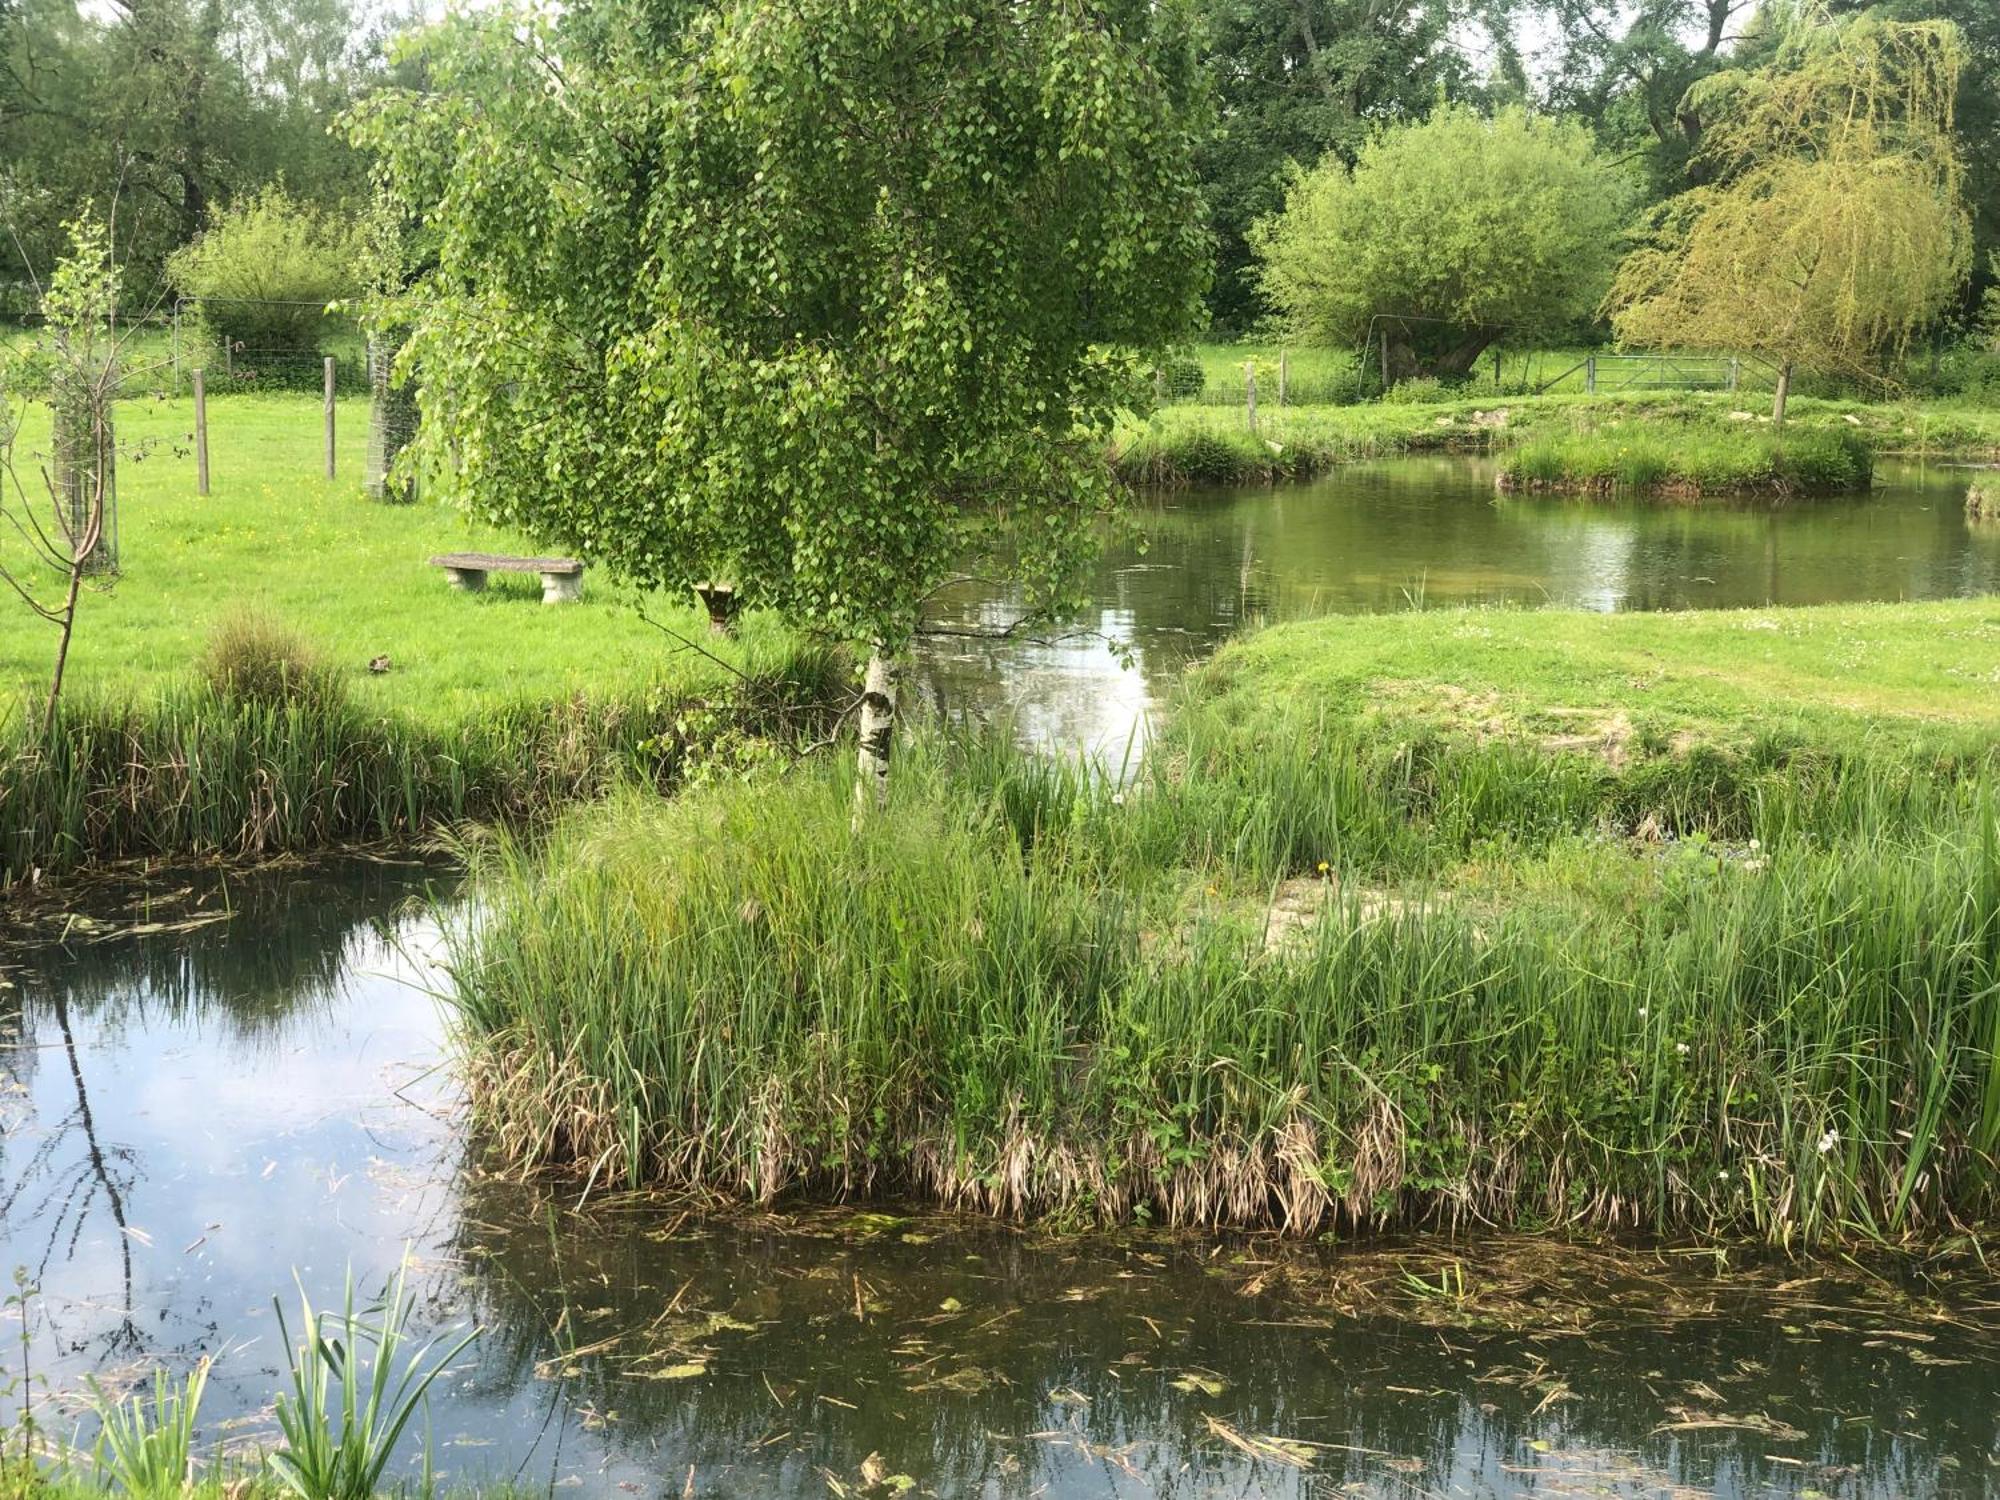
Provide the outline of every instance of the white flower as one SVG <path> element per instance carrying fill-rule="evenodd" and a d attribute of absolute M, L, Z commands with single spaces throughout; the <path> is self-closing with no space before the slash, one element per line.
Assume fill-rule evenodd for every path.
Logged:
<path fill-rule="evenodd" d="M 1689 1054 L 1691 1050 L 1689 1044 L 1679 1041 L 1676 1045 L 1676 1051 L 1678 1055 L 1685 1056 Z"/>
<path fill-rule="evenodd" d="M 1717 1174 L 1718 1180 L 1726 1182 L 1729 1178 L 1730 1174 L 1727 1169 L 1720 1169 Z"/>
<path fill-rule="evenodd" d="M 1123 806 L 1125 799 L 1123 792 L 1117 792 L 1112 795 L 1111 800 L 1113 806 Z"/>
<path fill-rule="evenodd" d="M 1840 1138 L 1838 1130 L 1830 1127 L 1819 1139 L 1817 1149 L 1822 1156 L 1829 1154 L 1837 1147 Z"/>
<path fill-rule="evenodd" d="M 1761 848 L 1761 843 L 1759 839 L 1753 837 L 1749 840 L 1748 847 L 1750 850 L 1755 851 Z"/>
<path fill-rule="evenodd" d="M 1648 1007 L 1643 1006 L 1638 1009 L 1638 1017 L 1642 1020 L 1646 1019 L 1649 1013 Z"/>

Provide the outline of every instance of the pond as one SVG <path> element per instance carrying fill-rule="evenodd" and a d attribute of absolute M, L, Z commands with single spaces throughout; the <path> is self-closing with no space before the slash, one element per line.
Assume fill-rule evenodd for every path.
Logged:
<path fill-rule="evenodd" d="M 1012 719 L 1024 738 L 1118 756 L 1184 665 L 1246 625 L 1327 613 L 1369 613 L 1470 605 L 1656 610 L 1938 599 L 2000 592 L 2000 524 L 1968 522 L 1963 506 L 1971 471 L 1885 462 L 1870 493 L 1775 506 L 1767 502 L 1697 506 L 1647 501 L 1498 495 L 1490 460 L 1442 455 L 1348 465 L 1311 484 L 1170 493 L 1148 501 L 1139 519 L 1146 544 L 1110 548 L 1095 576 L 1095 616 L 1059 638 L 996 644 L 959 638 L 927 642 L 916 677 L 926 697 L 949 712 Z M 944 599 L 943 623 L 961 631 L 1004 629 L 1017 613 L 1006 591 L 974 585 Z"/>
<path fill-rule="evenodd" d="M 0 962 L 0 1273 L 21 1265 L 36 1291 L 0 1325 L 0 1418 L 34 1399 L 44 1421 L 69 1432 L 85 1375 L 122 1390 L 144 1369 L 218 1356 L 203 1426 L 211 1442 L 268 1443 L 284 1357 L 271 1299 L 336 1301 L 347 1274 L 371 1291 L 408 1255 L 427 1328 L 477 1323 L 483 1337 L 434 1393 L 431 1428 L 446 1476 L 612 1496 L 892 1494 L 1024 1496 L 1980 1495 L 2000 1486 L 2000 1283 L 1951 1264 L 1811 1267 L 1756 1258 L 1478 1237 L 1356 1246 L 1137 1234 L 1084 1236 L 856 1207 L 705 1216 L 654 1200 L 597 1203 L 490 1177 L 468 1153 L 447 1056 L 431 895 L 455 903 L 449 871 L 396 861 L 352 861 L 152 882 L 145 903 L 105 906 Z M 1029 737 L 1118 754 L 1184 664 L 1255 620 L 1475 603 L 1633 609 L 1943 597 L 2000 590 L 2000 538 L 1966 525 L 1963 472 L 1892 468 L 1869 496 L 1770 510 L 1497 499 L 1478 459 L 1408 459 L 1353 467 L 1317 485 L 1164 496 L 1149 506 L 1150 546 L 1115 548 L 1100 568 L 1092 633 L 1046 643 L 934 642 L 918 680 L 946 712 L 1012 718 Z M 964 628 L 1006 625 L 1006 594 L 972 588 L 946 610 Z"/>
<path fill-rule="evenodd" d="M 31 1389 L 73 1393 L 89 1373 L 120 1389 L 146 1367 L 219 1356 L 203 1423 L 211 1441 L 267 1442 L 284 1358 L 271 1298 L 336 1300 L 347 1273 L 371 1290 L 409 1253 L 425 1327 L 477 1323 L 483 1336 L 435 1392 L 429 1426 L 446 1476 L 605 1495 L 799 1496 L 890 1494 L 907 1475 L 920 1494 L 1014 1496 L 1980 1495 L 2000 1477 L 2000 1285 L 1964 1270 L 1889 1262 L 1841 1267 L 1476 1236 L 1351 1246 L 1144 1233 L 1066 1238 L 1028 1229 L 854 1206 L 702 1218 L 666 1201 L 612 1200 L 579 1215 L 571 1188 L 553 1196 L 480 1172 L 460 1137 L 437 1002 L 437 925 L 414 897 L 452 898 L 446 871 L 346 862 L 155 884 L 155 900 L 70 928 L 68 945 L 15 954 L 0 980 L 0 1267 L 25 1266 L 38 1288 L 25 1314 Z M 41 1418 L 67 1432 L 79 1406 L 45 1394 Z M 21 1366 L 19 1312 L 0 1325 L 6 1367 Z"/>

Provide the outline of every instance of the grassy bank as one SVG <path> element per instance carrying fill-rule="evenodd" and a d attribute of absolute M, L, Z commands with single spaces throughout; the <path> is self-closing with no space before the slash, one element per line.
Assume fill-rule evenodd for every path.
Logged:
<path fill-rule="evenodd" d="M 740 678 L 722 675 L 704 687 L 673 681 L 544 700 L 520 695 L 450 719 L 371 708 L 343 690 L 244 694 L 194 674 L 143 697 L 80 694 L 64 703 L 55 735 L 45 738 L 36 714 L 26 707 L 0 726 L 0 888 L 33 875 L 56 876 L 102 861 L 167 857 L 254 857 L 348 843 L 411 839 L 464 819 L 532 819 L 620 784 L 679 787 L 692 771 L 733 774 L 789 744 L 807 743 L 823 732 L 847 674 L 831 653 L 802 650 L 751 661 Z"/>
<path fill-rule="evenodd" d="M 84 592 L 59 734 L 44 741 L 39 708 L 57 637 L 18 605 L 0 608 L 0 887 L 35 870 L 54 875 L 94 861 L 147 856 L 255 855 L 348 841 L 408 837 L 456 819 L 534 815 L 622 780 L 677 784 L 692 757 L 733 765 L 757 753 L 751 741 L 806 730 L 839 687 L 840 666 L 757 615 L 744 619 L 739 639 L 716 641 L 692 603 L 643 597 L 592 574 L 579 605 L 544 607 L 536 578 L 497 576 L 483 595 L 459 595 L 426 560 L 441 551 L 539 552 L 527 540 L 480 527 L 440 505 L 379 505 L 360 491 L 366 403 L 339 404 L 337 480 L 324 478 L 317 401 L 242 395 L 210 405 L 213 494 L 197 496 L 186 402 L 132 402 L 120 406 L 120 566 L 116 580 Z M 217 642 L 246 624 L 294 638 L 309 667 L 289 687 L 237 689 L 204 666 Z M 19 537 L 0 537 L 0 563 L 21 563 Z M 27 455 L 46 437 L 31 426 L 21 442 Z"/>
<path fill-rule="evenodd" d="M 1132 483 L 1173 485 L 1301 480 L 1348 461 L 1407 453 L 1453 451 L 1506 453 L 1527 444 L 1596 440 L 1644 425 L 1670 456 L 1705 445 L 1734 444 L 1749 452 L 1768 428 L 1761 406 L 1749 410 L 1724 393 L 1632 394 L 1592 396 L 1573 394 L 1409 404 L 1260 408 L 1257 429 L 1251 432 L 1242 413 L 1188 406 L 1165 407 L 1147 420 L 1128 423 L 1113 439 L 1113 462 L 1119 473 Z M 1791 405 L 1786 442 L 1828 447 L 1858 438 L 1873 454 L 1942 459 L 2000 459 L 2000 411 L 1964 406 L 1871 405 L 1801 398 Z"/>
<path fill-rule="evenodd" d="M 1772 614 L 1738 655 L 1763 661 L 1762 682 L 1731 682 L 1706 619 L 1676 643 L 1671 619 L 1530 616 L 1428 615 L 1382 642 L 1370 620 L 1276 629 L 1222 655 L 1131 787 L 995 748 L 928 745 L 904 764 L 891 813 L 857 832 L 838 766 L 767 787 L 721 786 L 668 806 L 630 799 L 570 820 L 542 852 L 501 843 L 482 858 L 492 921 L 458 937 L 459 1010 L 475 1106 L 488 1138 L 507 1159 L 615 1183 L 699 1185 L 745 1194 L 896 1192 L 1012 1215 L 1281 1224 L 1296 1232 L 1422 1223 L 1597 1224 L 1790 1240 L 1941 1233 L 1991 1212 L 2000 1128 L 2000 779 L 1989 750 L 1997 717 L 1988 675 L 1998 621 L 1984 605 Z M 1491 667 L 1571 734 L 1425 713 L 1472 690 L 1427 668 L 1443 656 Z M 1675 710 L 1651 738 L 1589 727 L 1615 703 L 1586 690 L 1637 658 Z M 1521 660 L 1549 623 L 1600 653 L 1579 677 Z M 1386 684 L 1410 710 L 1357 718 L 1341 695 Z M 1936 675 L 1958 684 L 1943 712 L 1915 696 Z"/>

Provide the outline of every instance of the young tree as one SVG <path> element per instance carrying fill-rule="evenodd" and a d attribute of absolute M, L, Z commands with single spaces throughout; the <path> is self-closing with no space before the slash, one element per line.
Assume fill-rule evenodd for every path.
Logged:
<path fill-rule="evenodd" d="M 1786 29 L 1771 64 L 1755 71 L 1719 73 L 1697 87 L 1692 102 L 1709 122 L 1701 148 L 1713 179 L 1667 202 L 1654 216 L 1651 239 L 1623 262 L 1607 303 L 1620 339 L 1650 346 L 1742 350 L 1767 357 L 1780 368 L 1772 419 L 1782 424 L 1794 369 L 1799 366 L 1860 375 L 1875 374 L 1948 306 L 1969 271 L 1970 235 L 1953 123 L 1961 54 L 1955 30 L 1946 23 L 1889 23 L 1867 16 L 1839 25 L 1798 14 L 1778 19 Z"/>
<path fill-rule="evenodd" d="M 44 734 L 53 732 L 86 577 L 109 570 L 116 453 L 110 417 L 120 372 L 120 339 L 116 323 L 120 283 L 106 230 L 92 220 L 71 224 L 72 253 L 52 272 L 40 303 L 48 324 L 39 346 L 11 363 L 28 377 L 21 384 L 47 390 L 52 410 L 52 454 L 31 464 L 26 478 L 17 448 L 21 424 L 0 380 L 0 521 L 7 523 L 0 535 L 0 581 L 33 615 L 57 628 L 58 639 L 44 711 Z M 52 577 L 59 597 L 52 603 L 44 590 Z"/>
<path fill-rule="evenodd" d="M 1255 236 L 1266 294 L 1305 339 L 1350 344 L 1387 337 L 1390 379 L 1416 374 L 1462 375 L 1502 332 L 1549 332 L 1584 318 L 1596 306 L 1617 259 L 1619 231 L 1629 202 L 1625 180 L 1596 150 L 1583 127 L 1509 107 L 1489 120 L 1464 107 L 1444 107 L 1423 124 L 1387 129 L 1365 145 L 1352 171 L 1333 158 L 1296 178 L 1281 216 L 1261 224 Z"/>
<path fill-rule="evenodd" d="M 886 786 L 897 658 L 939 585 L 982 558 L 1006 561 L 1039 614 L 1071 606 L 1113 486 L 1101 454 L 1113 413 L 1137 394 L 1136 369 L 1195 326 L 1207 259 L 1200 192 L 1190 164 L 1200 120 L 1199 70 L 1189 12 L 1176 0 L 901 0 L 893 6 L 842 0 L 588 0 L 557 13 L 465 15 L 422 41 L 432 92 L 383 96 L 357 123 L 402 202 L 422 210 L 438 262 L 417 286 L 407 364 L 419 373 L 427 464 L 466 505 L 648 585 L 684 589 L 721 578 L 802 629 L 863 644 L 870 654 L 861 718 L 863 785 Z"/>
<path fill-rule="evenodd" d="M 365 234 L 344 217 L 329 214 L 297 201 L 274 184 L 216 212 L 212 224 L 167 258 L 166 272 L 177 293 L 197 301 L 202 325 L 217 335 L 256 350 L 314 352 L 327 319 L 328 304 L 360 291 L 367 251 Z"/>

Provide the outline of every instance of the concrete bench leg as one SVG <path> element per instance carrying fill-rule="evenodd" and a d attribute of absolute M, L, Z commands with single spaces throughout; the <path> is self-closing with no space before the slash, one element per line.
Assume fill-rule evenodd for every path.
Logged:
<path fill-rule="evenodd" d="M 543 603 L 547 605 L 574 602 L 580 600 L 581 586 L 581 573 L 545 573 L 540 574 L 543 586 Z"/>
<path fill-rule="evenodd" d="M 486 586 L 487 576 L 485 570 L 456 568 L 448 568 L 446 572 L 451 587 L 464 592 L 482 592 Z"/>

